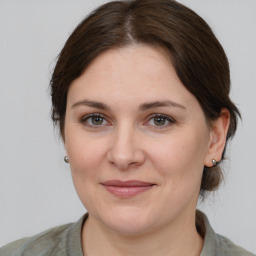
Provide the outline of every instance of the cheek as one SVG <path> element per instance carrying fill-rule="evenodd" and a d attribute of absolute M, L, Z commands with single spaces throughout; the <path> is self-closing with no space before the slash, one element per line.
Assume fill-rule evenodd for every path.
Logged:
<path fill-rule="evenodd" d="M 184 136 L 180 137 L 177 135 L 174 139 L 166 140 L 161 143 L 161 146 L 151 147 L 151 161 L 153 165 L 153 169 L 156 170 L 161 177 L 161 184 L 163 188 L 161 197 L 167 199 L 163 202 L 168 202 L 166 212 L 173 211 L 172 207 L 175 205 L 177 209 L 185 205 L 190 201 L 194 205 L 197 201 L 201 184 L 201 180 L 204 163 L 202 155 L 205 153 L 205 144 L 193 137 Z"/>
<path fill-rule="evenodd" d="M 92 177 L 96 175 L 97 171 L 103 163 L 103 160 L 105 155 L 105 151 L 104 142 L 85 136 L 77 136 L 73 136 L 67 139 L 67 152 L 69 157 L 72 174 L 74 181 L 78 178 L 81 182 L 89 177 Z"/>
<path fill-rule="evenodd" d="M 207 150 L 207 139 L 204 140 L 199 134 L 195 133 L 190 133 L 194 136 L 187 134 L 178 134 L 172 135 L 168 138 L 164 138 L 162 141 L 158 141 L 154 143 L 151 143 L 149 154 L 152 162 L 157 170 L 165 177 L 173 176 L 178 178 L 186 176 L 191 178 L 195 176 L 199 177 L 202 172 L 204 164 L 204 160 Z"/>
<path fill-rule="evenodd" d="M 73 139 L 69 141 L 67 150 L 70 160 L 70 165 L 72 178 L 74 186 L 79 197 L 86 209 L 90 209 L 90 206 L 95 204 L 95 198 L 97 194 L 97 187 L 95 184 L 99 183 L 100 174 L 102 169 L 102 165 L 104 165 L 104 158 L 105 154 L 104 147 L 103 143 L 98 141 L 91 138 L 86 138 L 80 136 L 71 138 Z"/>

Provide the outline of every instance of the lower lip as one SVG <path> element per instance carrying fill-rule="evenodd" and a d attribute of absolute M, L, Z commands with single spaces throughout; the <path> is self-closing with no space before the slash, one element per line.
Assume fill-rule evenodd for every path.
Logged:
<path fill-rule="evenodd" d="M 110 186 L 106 186 L 105 184 L 105 188 L 111 193 L 117 196 L 122 197 L 131 197 L 135 196 L 152 188 L 153 186 L 154 185 L 146 186 L 142 186 L 126 187 Z"/>

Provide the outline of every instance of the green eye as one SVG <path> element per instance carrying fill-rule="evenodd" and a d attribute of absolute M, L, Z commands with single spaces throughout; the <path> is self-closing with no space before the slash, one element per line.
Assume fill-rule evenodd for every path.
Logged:
<path fill-rule="evenodd" d="M 153 114 L 147 123 L 147 125 L 152 126 L 150 127 L 165 128 L 175 123 L 175 120 L 170 117 L 166 115 L 160 114 L 154 114 L 154 116 Z"/>
<path fill-rule="evenodd" d="M 154 119 L 153 120 L 155 125 L 157 126 L 161 126 L 165 125 L 166 121 L 167 121 L 165 117 L 154 117 Z"/>
<path fill-rule="evenodd" d="M 95 127 L 104 126 L 108 124 L 107 120 L 102 116 L 99 114 L 92 114 L 88 115 L 82 118 L 81 122 L 86 125 L 90 127 Z"/>
<path fill-rule="evenodd" d="M 91 117 L 91 123 L 94 125 L 102 125 L 104 121 L 104 119 L 100 116 L 95 116 Z"/>

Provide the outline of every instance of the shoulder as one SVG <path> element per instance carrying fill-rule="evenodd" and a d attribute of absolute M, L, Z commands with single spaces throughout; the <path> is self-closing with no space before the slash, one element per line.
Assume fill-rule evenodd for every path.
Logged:
<path fill-rule="evenodd" d="M 209 221 L 205 214 L 199 211 L 197 211 L 197 227 L 200 232 L 201 230 L 201 233 L 204 238 L 204 243 L 202 251 L 200 256 L 256 256 L 256 255 L 235 244 L 229 239 L 225 237 L 215 233 L 211 226 Z"/>
<path fill-rule="evenodd" d="M 20 239 L 4 246 L 4 247 L 0 248 L 0 256 L 5 256 L 10 255 L 14 256 L 33 255 L 39 255 L 50 255 L 49 253 L 54 251 L 58 249 L 65 250 L 66 241 L 68 236 L 68 232 L 71 224 L 67 224 L 59 227 L 52 228 L 39 234 L 32 237 Z"/>
<path fill-rule="evenodd" d="M 229 239 L 225 237 L 218 234 L 216 234 L 216 238 L 219 248 L 219 249 L 222 253 L 223 256 L 254 256 L 256 255 L 252 253 L 239 246 L 235 244 Z"/>
<path fill-rule="evenodd" d="M 25 238 L 15 241 L 4 246 L 0 250 L 0 256 L 33 256 L 37 255 L 44 256 L 52 255 L 57 256 L 64 256 L 68 255 L 68 251 L 72 249 L 77 252 L 77 255 L 80 255 L 81 249 L 80 241 L 81 229 L 84 217 L 75 223 L 71 223 L 49 229 L 32 237 Z"/>

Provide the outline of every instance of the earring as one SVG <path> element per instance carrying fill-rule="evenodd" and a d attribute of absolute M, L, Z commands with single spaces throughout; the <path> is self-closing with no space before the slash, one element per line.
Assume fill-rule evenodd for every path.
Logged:
<path fill-rule="evenodd" d="M 213 167 L 217 166 L 217 161 L 214 159 L 212 159 Z"/>
<path fill-rule="evenodd" d="M 64 156 L 64 161 L 65 163 L 69 163 L 69 159 L 68 156 Z"/>

